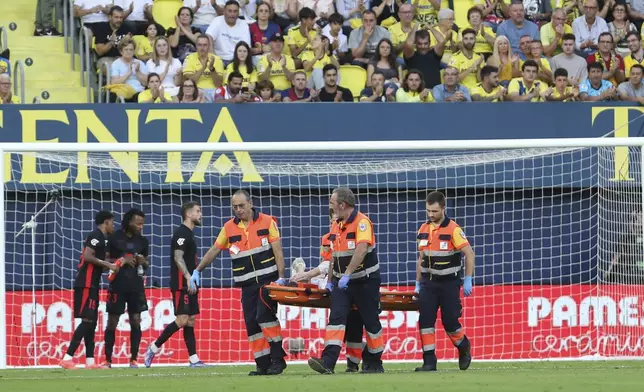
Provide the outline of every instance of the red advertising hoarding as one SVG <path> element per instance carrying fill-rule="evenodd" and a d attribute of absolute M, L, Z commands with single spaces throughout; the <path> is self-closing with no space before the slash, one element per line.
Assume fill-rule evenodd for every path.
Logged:
<path fill-rule="evenodd" d="M 587 356 L 644 356 L 644 294 L 643 286 L 566 285 L 562 286 L 497 286 L 475 287 L 473 296 L 463 299 L 464 311 L 461 321 L 472 342 L 474 359 L 498 360 L 556 358 L 575 358 Z M 38 365 L 57 365 L 64 354 L 77 321 L 73 317 L 72 290 L 56 290 L 35 292 L 36 303 L 34 308 L 31 292 L 7 292 L 7 361 L 9 366 L 32 366 L 36 355 Z M 209 363 L 251 362 L 241 310 L 240 291 L 236 289 L 202 289 L 200 293 L 200 313 L 195 327 L 200 358 Z M 323 337 L 329 310 L 280 306 L 279 314 L 286 345 L 291 338 L 304 338 L 306 352 L 288 359 L 303 359 L 320 354 L 323 348 Z M 417 312 L 383 311 L 381 317 L 386 345 L 383 359 L 388 360 L 421 360 Z M 140 360 L 146 348 L 174 318 L 169 289 L 149 289 L 147 293 L 149 310 L 142 315 L 143 338 L 139 354 Z M 187 363 L 187 355 L 180 331 L 165 344 L 155 363 Z M 114 355 L 114 363 L 127 363 L 130 356 L 128 315 L 123 315 L 119 324 Z M 440 316 L 437 323 L 437 354 L 440 359 L 454 359 L 457 353 L 441 329 Z M 104 304 L 100 305 L 95 357 L 102 362 L 104 356 L 103 331 L 107 317 Z M 76 356 L 85 355 L 82 344 Z M 35 337 L 31 318 L 35 319 Z"/>

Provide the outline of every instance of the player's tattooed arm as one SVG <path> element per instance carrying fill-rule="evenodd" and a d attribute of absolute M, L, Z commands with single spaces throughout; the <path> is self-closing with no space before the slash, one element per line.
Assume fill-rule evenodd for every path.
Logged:
<path fill-rule="evenodd" d="M 115 270 L 117 267 L 113 264 L 107 261 L 101 260 L 96 257 L 95 250 L 89 247 L 86 247 L 83 254 L 83 258 L 85 262 L 96 265 L 100 267 L 105 268 L 112 270 Z"/>
<path fill-rule="evenodd" d="M 182 274 L 187 280 L 190 280 L 191 276 L 189 272 L 188 271 L 184 258 L 184 252 L 181 250 L 176 249 L 178 250 L 174 250 L 174 260 L 179 270 Z"/>

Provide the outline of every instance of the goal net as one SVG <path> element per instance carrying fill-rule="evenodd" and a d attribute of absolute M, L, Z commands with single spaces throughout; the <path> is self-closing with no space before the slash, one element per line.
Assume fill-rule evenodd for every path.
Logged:
<path fill-rule="evenodd" d="M 149 311 L 143 313 L 141 353 L 174 318 L 169 285 L 170 264 L 169 249 L 172 232 L 181 222 L 180 205 L 193 199 L 201 203 L 204 216 L 196 232 L 200 258 L 212 244 L 223 224 L 232 216 L 230 197 L 238 188 L 250 191 L 255 208 L 277 218 L 288 268 L 293 259 L 303 257 L 309 269 L 318 265 L 320 238 L 329 229 L 328 206 L 331 189 L 344 185 L 353 189 L 358 198 L 358 208 L 373 220 L 384 287 L 394 290 L 414 289 L 417 229 L 426 220 L 424 199 L 429 190 L 442 190 L 447 196 L 447 214 L 462 226 L 477 256 L 473 295 L 463 299 L 462 323 L 473 344 L 474 360 L 528 360 L 570 358 L 643 356 L 644 326 L 644 268 L 640 147 L 587 147 L 507 148 L 507 143 L 496 148 L 450 149 L 431 149 L 385 147 L 389 151 L 334 151 L 329 144 L 306 144 L 298 151 L 284 152 L 283 145 L 267 143 L 253 152 L 203 152 L 184 144 L 185 152 L 152 152 L 133 143 L 115 153 L 40 150 L 14 153 L 5 159 L 4 217 L 5 223 L 4 285 L 6 318 L 0 326 L 6 337 L 6 366 L 46 366 L 59 364 L 78 320 L 73 318 L 73 285 L 84 237 L 93 230 L 96 211 L 107 208 L 115 213 L 117 228 L 124 212 L 135 206 L 147 214 L 143 233 L 150 241 L 150 264 L 145 280 Z M 252 363 L 241 310 L 240 291 L 232 287 L 231 257 L 223 253 L 203 274 L 199 299 L 201 311 L 195 327 L 199 357 L 209 363 Z M 321 354 L 328 310 L 280 305 L 278 313 L 287 347 L 289 339 L 305 339 L 303 352 L 291 352 L 289 360 L 303 360 Z M 383 311 L 380 316 L 385 336 L 384 360 L 422 360 L 417 312 Z M 181 334 L 176 334 L 163 348 L 155 364 L 186 364 L 188 360 Z M 128 314 L 124 314 L 117 329 L 114 363 L 125 365 L 130 358 Z M 105 304 L 107 278 L 103 276 L 95 354 L 98 361 L 104 361 L 103 331 L 107 320 Z M 442 359 L 455 359 L 457 354 L 443 332 L 437 332 L 437 356 Z M 38 212 L 35 228 L 17 232 Z M 223 145 L 199 146 L 220 150 Z M 82 344 L 76 356 L 85 355 Z"/>

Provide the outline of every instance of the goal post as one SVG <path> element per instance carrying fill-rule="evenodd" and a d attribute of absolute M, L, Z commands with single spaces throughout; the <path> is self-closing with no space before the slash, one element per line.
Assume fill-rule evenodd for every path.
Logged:
<path fill-rule="evenodd" d="M 424 202 L 427 191 L 442 190 L 447 196 L 447 214 L 462 226 L 477 255 L 473 296 L 463 299 L 463 327 L 472 340 L 474 360 L 522 360 L 644 357 L 644 224 L 643 138 L 590 138 L 580 139 L 215 143 L 0 143 L 0 171 L 5 177 L 0 194 L 0 231 L 0 367 L 57 366 L 78 321 L 73 319 L 72 287 L 84 237 L 93 229 L 95 212 L 104 208 L 115 212 L 117 228 L 124 212 L 135 206 L 147 214 L 143 233 L 150 241 L 150 267 L 144 276 L 149 310 L 142 315 L 143 338 L 140 353 L 174 319 L 169 286 L 169 243 L 172 232 L 180 223 L 180 205 L 193 199 L 201 203 L 204 214 L 201 227 L 195 229 L 199 258 L 205 253 L 225 221 L 231 217 L 230 197 L 237 189 L 249 189 L 255 208 L 276 217 L 281 232 L 287 268 L 295 258 L 302 257 L 310 269 L 319 263 L 319 240 L 328 228 L 328 201 L 331 189 L 347 185 L 356 193 L 359 209 L 373 219 L 384 288 L 406 291 L 415 284 L 416 230 L 426 219 Z M 230 258 L 225 252 L 203 273 L 196 332 L 199 357 L 210 363 L 252 363 L 241 313 L 239 290 L 232 287 Z M 288 360 L 302 360 L 321 353 L 328 310 L 280 306 L 278 312 L 287 346 L 289 339 L 304 339 L 304 352 L 292 352 Z M 383 311 L 380 316 L 386 343 L 384 360 L 421 361 L 417 312 Z M 177 335 L 165 345 L 156 363 L 171 365 L 188 363 L 183 340 Z M 129 357 L 129 325 L 126 313 L 119 322 L 113 361 L 124 365 Z M 95 356 L 102 362 L 106 283 L 103 277 Z M 438 358 L 453 359 L 457 356 L 443 333 L 437 335 Z M 36 224 L 15 236 L 33 216 Z M 83 356 L 84 344 L 76 354 Z"/>

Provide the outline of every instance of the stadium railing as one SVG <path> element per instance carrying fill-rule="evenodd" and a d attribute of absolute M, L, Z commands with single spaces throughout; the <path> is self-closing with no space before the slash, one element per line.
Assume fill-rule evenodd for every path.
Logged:
<path fill-rule="evenodd" d="M 13 83 L 13 95 L 18 97 L 18 81 L 20 81 L 19 86 L 20 84 L 20 93 L 19 95 L 21 103 L 25 103 L 25 69 L 24 64 L 21 60 L 17 60 L 14 64 L 12 81 Z"/>
<path fill-rule="evenodd" d="M 90 79 L 91 72 L 90 71 L 92 62 L 92 54 L 90 46 L 91 45 L 92 35 L 91 31 L 83 25 L 79 34 L 78 45 L 80 56 L 80 67 L 81 85 L 87 89 L 87 103 L 92 103 L 92 83 Z"/>
<path fill-rule="evenodd" d="M 98 103 L 103 103 L 102 93 L 101 89 L 104 85 L 103 82 L 105 74 L 106 77 L 106 81 L 105 85 L 111 85 L 111 71 L 110 67 L 107 63 L 103 63 L 102 67 L 97 70 L 98 74 Z M 109 91 L 105 88 L 105 103 L 109 103 Z M 104 75 L 103 70 L 106 70 Z"/>
<path fill-rule="evenodd" d="M 1 52 L 8 48 L 8 35 L 5 26 L 0 26 L 0 52 Z"/>

